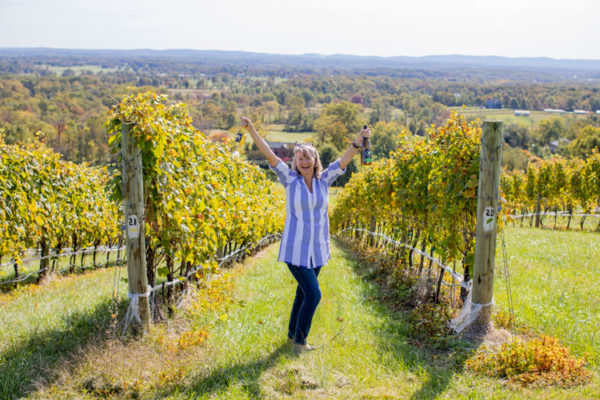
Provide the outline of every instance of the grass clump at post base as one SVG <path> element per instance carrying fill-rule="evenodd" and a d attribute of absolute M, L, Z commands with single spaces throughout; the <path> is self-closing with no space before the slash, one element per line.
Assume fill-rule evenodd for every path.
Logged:
<path fill-rule="evenodd" d="M 510 343 L 505 343 L 496 351 L 492 351 L 487 347 L 482 347 L 473 357 L 466 361 L 465 367 L 473 372 L 494 377 L 508 378 L 509 382 L 521 386 L 539 387 L 553 385 L 564 387 L 569 387 L 589 383 L 591 374 L 584 368 L 586 361 L 582 358 L 576 358 L 570 354 L 569 349 L 561 345 L 557 339 L 547 336 L 542 336 L 528 341 L 516 340 Z"/>

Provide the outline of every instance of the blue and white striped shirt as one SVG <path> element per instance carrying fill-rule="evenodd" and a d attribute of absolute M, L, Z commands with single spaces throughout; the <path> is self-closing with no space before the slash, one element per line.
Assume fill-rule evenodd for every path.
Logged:
<path fill-rule="evenodd" d="M 321 174 L 319 180 L 313 175 L 312 188 L 311 194 L 302 175 L 291 169 L 281 160 L 273 169 L 286 191 L 286 219 L 278 259 L 280 261 L 301 267 L 314 268 L 325 265 L 330 258 L 329 239 L 328 197 L 329 186 L 339 177 L 346 172 L 339 167 L 339 159 L 329 165 Z"/>

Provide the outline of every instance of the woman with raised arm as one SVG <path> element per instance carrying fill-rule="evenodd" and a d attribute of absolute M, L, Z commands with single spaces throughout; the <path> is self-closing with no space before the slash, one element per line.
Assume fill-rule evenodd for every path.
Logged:
<path fill-rule="evenodd" d="M 286 219 L 279 253 L 278 261 L 285 262 L 298 284 L 291 312 L 288 330 L 288 341 L 294 344 L 295 351 L 313 350 L 315 347 L 306 343 L 312 320 L 321 296 L 318 278 L 321 268 L 330 260 L 328 204 L 329 186 L 340 176 L 345 173 L 345 169 L 357 152 L 364 137 L 371 137 L 370 128 L 362 129 L 341 158 L 330 164 L 327 169 L 323 170 L 317 150 L 311 145 L 303 144 L 295 147 L 291 169 L 275 155 L 263 138 L 258 134 L 251 121 L 246 117 L 242 117 L 242 124 L 248 131 L 260 151 L 267 159 L 286 191 Z"/>

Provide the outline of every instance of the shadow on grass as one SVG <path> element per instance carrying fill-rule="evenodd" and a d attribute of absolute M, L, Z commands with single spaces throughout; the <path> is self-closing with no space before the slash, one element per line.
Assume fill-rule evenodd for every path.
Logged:
<path fill-rule="evenodd" d="M 351 263 L 354 273 L 369 284 L 364 290 L 363 296 L 368 299 L 373 313 L 382 316 L 382 320 L 390 321 L 390 314 L 392 322 L 384 324 L 378 327 L 377 343 L 378 351 L 382 356 L 387 357 L 391 354 L 396 360 L 404 364 L 411 371 L 425 379 L 420 388 L 409 396 L 411 400 L 435 399 L 446 390 L 454 374 L 462 371 L 464 363 L 473 350 L 478 347 L 479 343 L 460 340 L 453 336 L 443 342 L 439 341 L 435 342 L 413 337 L 411 333 L 408 311 L 398 310 L 397 304 L 399 299 L 395 294 L 386 292 L 365 270 L 362 262 L 355 253 L 349 250 L 348 243 L 335 237 L 336 244 L 342 249 L 350 253 L 356 259 Z"/>
<path fill-rule="evenodd" d="M 246 363 L 223 367 L 216 370 L 207 376 L 200 376 L 196 378 L 196 381 L 185 387 L 178 387 L 172 388 L 157 395 L 156 399 L 162 398 L 174 391 L 186 393 L 201 397 L 202 396 L 215 394 L 226 391 L 233 386 L 241 386 L 245 392 L 254 399 L 263 399 L 260 389 L 260 379 L 263 373 L 274 366 L 284 357 L 294 357 L 298 355 L 293 352 L 289 344 L 284 343 L 267 356 Z"/>
<path fill-rule="evenodd" d="M 109 339 L 110 335 L 107 331 L 111 321 L 111 300 L 107 299 L 92 311 L 75 313 L 65 316 L 65 328 L 36 332 L 34 327 L 27 340 L 9 347 L 0 356 L 0 399 L 15 399 L 23 396 L 33 389 L 36 382 L 42 381 L 51 384 L 57 379 L 58 375 L 54 370 L 65 361 L 71 364 L 76 364 L 81 350 L 89 346 L 97 346 Z M 122 300 L 119 305 L 120 315 L 125 310 L 128 304 L 128 300 Z"/>

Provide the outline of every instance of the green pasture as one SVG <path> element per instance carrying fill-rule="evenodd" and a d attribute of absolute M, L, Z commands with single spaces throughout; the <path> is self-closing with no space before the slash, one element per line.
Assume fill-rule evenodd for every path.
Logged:
<path fill-rule="evenodd" d="M 266 141 L 278 142 L 293 143 L 297 142 L 302 143 L 308 141 L 312 142 L 314 132 L 288 132 L 283 130 L 284 125 L 275 124 L 271 125 L 266 125 Z M 211 129 L 207 131 L 208 134 L 219 133 L 227 133 L 231 138 L 235 137 L 235 134 L 221 129 Z M 252 143 L 253 141 L 249 134 L 245 132 L 247 142 Z"/>
<path fill-rule="evenodd" d="M 532 125 L 536 124 L 540 121 L 557 117 L 566 118 L 586 118 L 586 115 L 567 113 L 562 114 L 540 111 L 530 110 L 530 116 L 515 116 L 513 109 L 488 109 L 472 107 L 468 107 L 464 108 L 460 107 L 450 107 L 451 110 L 468 117 L 478 118 L 482 120 L 501 120 L 506 123 L 510 122 L 515 123 L 522 123 Z"/>
<path fill-rule="evenodd" d="M 297 142 L 302 143 L 307 142 L 305 141 L 313 142 L 314 132 L 287 132 L 283 130 L 284 125 L 269 125 L 267 132 L 267 140 L 277 142 L 284 142 L 293 143 Z"/>
<path fill-rule="evenodd" d="M 510 284 L 517 323 L 538 333 L 544 333 L 558 338 L 578 356 L 585 356 L 597 369 L 600 362 L 600 337 L 598 330 L 600 323 L 600 248 L 597 244 L 600 234 L 592 232 L 550 230 L 507 226 L 505 236 Z M 495 301 L 499 309 L 508 312 L 507 294 L 501 254 L 501 242 L 497 247 L 497 254 L 495 270 Z"/>
<path fill-rule="evenodd" d="M 71 70 L 77 75 L 81 75 L 84 71 L 88 71 L 94 74 L 101 73 L 110 73 L 117 72 L 121 69 L 117 68 L 106 68 L 99 65 L 85 65 L 65 67 L 49 65 L 40 65 L 40 67 L 45 68 L 57 75 L 61 76 L 65 70 Z"/>
<path fill-rule="evenodd" d="M 0 399 L 13 399 L 25 397 L 40 382 L 50 385 L 57 379 L 59 366 L 66 360 L 75 360 L 77 354 L 100 346 L 109 339 L 107 332 L 111 319 L 111 302 L 115 278 L 116 268 L 91 271 L 81 275 L 72 275 L 54 281 L 44 286 L 23 286 L 15 292 L 0 294 Z M 127 284 L 121 281 L 118 289 L 122 318 L 124 302 L 127 298 Z M 126 277 L 126 268 L 121 267 L 121 277 Z"/>

